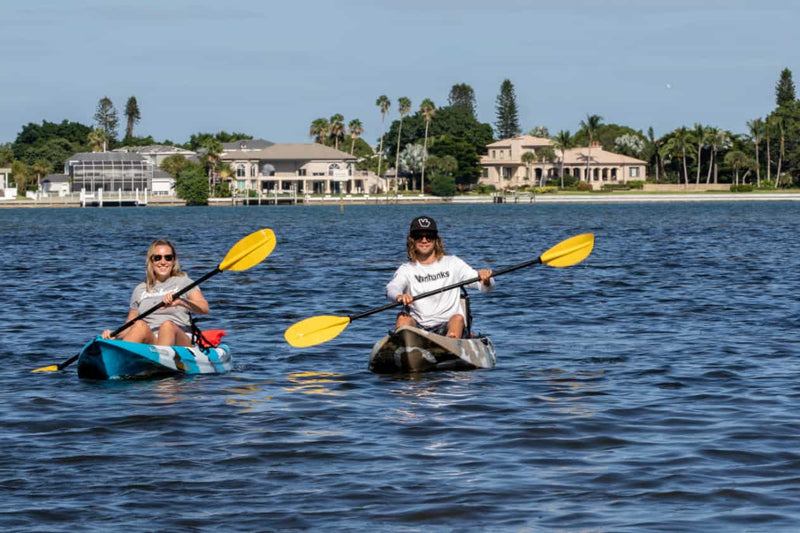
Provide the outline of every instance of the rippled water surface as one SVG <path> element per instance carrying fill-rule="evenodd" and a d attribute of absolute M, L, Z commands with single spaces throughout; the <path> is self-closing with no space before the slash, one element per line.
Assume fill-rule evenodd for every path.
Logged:
<path fill-rule="evenodd" d="M 800 520 L 800 367 L 798 360 L 800 204 L 786 202 L 598 205 L 368 206 L 210 208 L 0 209 L 0 331 L 7 347 L 0 375 L 0 527 L 6 531 L 179 531 L 359 530 L 422 531 L 796 531 Z M 475 266 L 499 269 L 533 258 L 567 237 L 588 231 L 597 234 L 594 252 L 583 264 L 563 269 L 536 266 L 499 276 L 496 292 L 472 296 L 476 329 L 493 336 L 499 363 L 493 370 L 386 376 L 367 372 L 368 350 L 393 324 L 393 310 L 356 320 L 332 342 L 306 349 L 290 348 L 282 332 L 299 319 L 322 314 L 352 315 L 385 304 L 383 287 L 404 257 L 404 237 L 410 218 L 423 213 L 437 218 L 448 250 Z M 165 235 L 176 242 L 184 267 L 195 279 L 214 268 L 236 241 L 262 226 L 275 230 L 278 246 L 262 264 L 245 272 L 224 272 L 202 284 L 213 311 L 205 326 L 227 329 L 237 368 L 229 375 L 133 382 L 94 382 L 77 379 L 74 365 L 58 373 L 29 373 L 31 369 L 66 360 L 97 332 L 124 323 L 130 291 L 143 277 L 144 252 L 150 240 Z"/>

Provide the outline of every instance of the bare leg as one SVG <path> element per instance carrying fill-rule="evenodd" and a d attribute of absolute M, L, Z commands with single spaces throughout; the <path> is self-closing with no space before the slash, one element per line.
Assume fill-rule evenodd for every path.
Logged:
<path fill-rule="evenodd" d="M 447 333 L 446 337 L 455 338 L 461 338 L 465 325 L 463 315 L 456 315 L 452 316 L 448 322 Z"/>
<path fill-rule="evenodd" d="M 155 342 L 156 338 L 151 329 L 144 321 L 140 320 L 133 323 L 122 338 L 125 341 L 139 343 L 152 344 Z"/>
<path fill-rule="evenodd" d="M 399 328 L 404 326 L 408 326 L 417 327 L 417 323 L 409 314 L 404 312 L 400 312 L 397 317 L 395 328 L 395 330 Z"/>
<path fill-rule="evenodd" d="M 159 328 L 157 339 L 155 343 L 162 346 L 191 346 L 191 338 L 181 329 L 172 322 L 170 321 L 165 321 Z"/>

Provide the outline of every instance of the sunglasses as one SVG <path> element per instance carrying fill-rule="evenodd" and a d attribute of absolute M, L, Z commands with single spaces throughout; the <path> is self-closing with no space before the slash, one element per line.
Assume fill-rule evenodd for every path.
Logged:
<path fill-rule="evenodd" d="M 419 233 L 412 235 L 412 237 L 415 241 L 420 241 L 424 239 L 428 240 L 429 241 L 435 241 L 437 237 L 437 233 Z"/>
<path fill-rule="evenodd" d="M 154 262 L 158 262 L 162 260 L 162 258 L 168 262 L 172 262 L 174 258 L 174 255 L 170 254 L 163 255 L 157 254 L 151 256 L 151 261 Z"/>

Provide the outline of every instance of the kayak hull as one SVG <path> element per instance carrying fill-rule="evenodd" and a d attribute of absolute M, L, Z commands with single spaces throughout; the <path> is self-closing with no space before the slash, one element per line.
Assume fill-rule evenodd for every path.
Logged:
<path fill-rule="evenodd" d="M 196 346 L 189 347 L 148 345 L 117 340 L 108 340 L 97 337 L 83 348 L 78 359 L 78 374 L 79 378 L 100 380 L 117 379 L 146 379 L 179 374 L 220 374 L 229 372 L 232 367 L 230 349 L 225 343 L 209 349 L 202 349 Z"/>
<path fill-rule="evenodd" d="M 418 328 L 405 326 L 386 336 L 375 344 L 369 357 L 369 367 L 372 372 L 379 373 L 410 372 L 422 372 L 444 370 L 472 370 L 480 368 L 493 368 L 496 363 L 496 353 L 490 337 L 482 336 L 465 339 L 453 339 Z"/>

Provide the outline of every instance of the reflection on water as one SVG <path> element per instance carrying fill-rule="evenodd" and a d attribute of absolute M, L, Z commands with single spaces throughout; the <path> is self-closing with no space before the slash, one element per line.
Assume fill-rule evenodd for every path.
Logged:
<path fill-rule="evenodd" d="M 296 385 L 289 387 L 283 387 L 288 392 L 300 392 L 307 394 L 329 395 L 334 396 L 339 395 L 339 391 L 335 391 L 330 388 L 330 384 L 339 384 L 343 381 L 334 378 L 342 378 L 342 374 L 330 372 L 318 372 L 309 371 L 303 372 L 292 373 L 287 376 L 287 380 Z"/>

